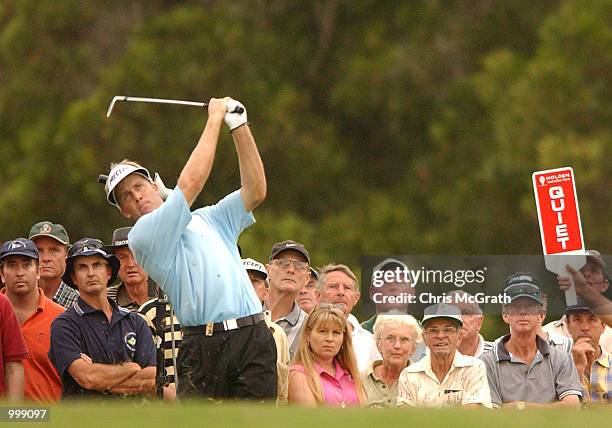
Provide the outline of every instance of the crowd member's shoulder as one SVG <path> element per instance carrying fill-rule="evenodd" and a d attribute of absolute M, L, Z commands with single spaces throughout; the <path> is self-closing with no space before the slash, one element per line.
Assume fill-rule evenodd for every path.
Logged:
<path fill-rule="evenodd" d="M 456 354 L 454 363 L 456 367 L 463 367 L 480 366 L 484 367 L 484 364 L 482 360 L 476 357 L 468 355 L 464 355 L 458 352 Z"/>
<path fill-rule="evenodd" d="M 66 308 L 56 303 L 50 299 L 45 297 L 47 299 L 46 301 L 46 305 L 45 310 L 47 311 L 53 315 L 57 316 L 66 311 Z"/>

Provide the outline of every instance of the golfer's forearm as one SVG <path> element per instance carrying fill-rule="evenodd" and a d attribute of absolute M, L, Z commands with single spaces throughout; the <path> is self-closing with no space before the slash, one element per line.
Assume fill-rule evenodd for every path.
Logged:
<path fill-rule="evenodd" d="M 179 177 L 178 181 L 178 185 L 183 193 L 188 205 L 191 206 L 203 188 L 210 175 L 212 168 L 221 126 L 223 122 L 223 118 L 217 119 L 210 117 L 196 146 L 192 152 Z"/>
<path fill-rule="evenodd" d="M 248 125 L 242 125 L 232 132 L 238 156 L 241 180 L 241 194 L 246 210 L 250 211 L 259 205 L 265 199 L 267 190 L 267 185 L 263 163 L 260 156 L 253 136 Z"/>

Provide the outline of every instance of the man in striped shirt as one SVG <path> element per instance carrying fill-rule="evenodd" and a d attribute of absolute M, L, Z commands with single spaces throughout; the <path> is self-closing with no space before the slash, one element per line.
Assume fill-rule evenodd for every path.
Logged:
<path fill-rule="evenodd" d="M 107 290 L 107 296 L 114 301 L 120 306 L 132 311 L 136 311 L 145 303 L 152 299 L 157 297 L 157 286 L 149 277 L 147 273 L 135 260 L 132 252 L 128 246 L 128 234 L 133 227 L 125 227 L 114 230 L 112 238 L 111 245 L 106 246 L 107 250 L 118 258 L 120 262 L 120 268 L 118 273 L 121 283 L 111 286 Z"/>
<path fill-rule="evenodd" d="M 145 319 L 152 331 L 156 345 L 161 344 L 163 352 L 164 379 L 161 385 L 162 396 L 164 400 L 174 401 L 176 397 L 177 384 L 176 373 L 177 360 L 182 338 L 182 334 L 181 327 L 173 311 L 170 303 L 165 299 L 154 298 L 142 305 L 138 311 Z M 158 368 L 161 362 L 158 361 Z"/>

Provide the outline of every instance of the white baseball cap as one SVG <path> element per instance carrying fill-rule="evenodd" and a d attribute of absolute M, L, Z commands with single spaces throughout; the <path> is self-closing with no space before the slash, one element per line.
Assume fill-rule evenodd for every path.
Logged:
<path fill-rule="evenodd" d="M 260 273 L 264 276 L 264 280 L 268 278 L 268 274 L 263 264 L 251 258 L 245 258 L 247 259 L 242 259 L 242 263 L 244 268 L 248 271 L 252 271 Z"/>
<path fill-rule="evenodd" d="M 459 327 L 463 327 L 463 321 L 461 317 L 461 311 L 457 306 L 448 304 L 441 303 L 439 304 L 435 304 L 425 308 L 424 312 L 424 316 L 421 323 L 424 326 L 432 320 L 437 319 L 449 319 L 457 323 Z"/>
<path fill-rule="evenodd" d="M 143 167 L 124 163 L 120 163 L 112 167 L 105 185 L 105 190 L 107 195 L 107 199 L 109 203 L 119 208 L 119 206 L 114 196 L 114 190 L 117 185 L 130 174 L 135 173 L 139 174 L 146 178 L 147 180 L 152 181 L 151 175 L 147 169 Z"/>

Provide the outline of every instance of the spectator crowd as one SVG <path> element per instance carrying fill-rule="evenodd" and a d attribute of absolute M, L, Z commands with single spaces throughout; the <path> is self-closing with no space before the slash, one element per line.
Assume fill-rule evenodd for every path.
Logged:
<path fill-rule="evenodd" d="M 579 297 L 577 305 L 569 306 L 561 319 L 542 325 L 546 315 L 546 300 L 537 277 L 520 271 L 507 278 L 503 291 L 510 301 L 502 308 L 502 318 L 508 326 L 508 335 L 487 341 L 480 332 L 485 316 L 477 303 L 470 303 L 461 289 L 449 293 L 452 302 L 427 306 L 421 321 L 395 307 L 380 305 L 375 316 L 360 323 L 352 312 L 360 297 L 359 282 L 349 266 L 333 263 L 314 269 L 306 246 L 289 239 L 273 244 L 266 265 L 248 257 L 240 261 L 261 309 L 265 326 L 271 332 L 276 352 L 274 385 L 276 403 L 310 406 L 428 407 L 467 406 L 529 408 L 610 403 L 612 391 L 612 345 L 610 328 Z M 28 237 L 4 241 L 0 254 L 2 337 L 0 390 L 7 400 L 46 404 L 83 398 L 153 399 L 176 400 L 178 382 L 193 382 L 192 378 L 176 376 L 184 331 L 164 293 L 136 261 L 128 244 L 129 227 L 117 229 L 106 246 L 99 239 L 83 238 L 71 245 L 63 225 L 43 220 L 31 227 Z M 603 293 L 609 285 L 605 261 L 597 251 L 589 250 L 586 263 L 577 276 Z M 217 399 L 242 398 L 227 390 L 200 395 Z M 404 263 L 389 258 L 375 269 L 392 269 Z M 200 359 L 220 349 L 199 349 Z M 241 355 L 232 355 L 224 364 L 236 365 Z"/>

